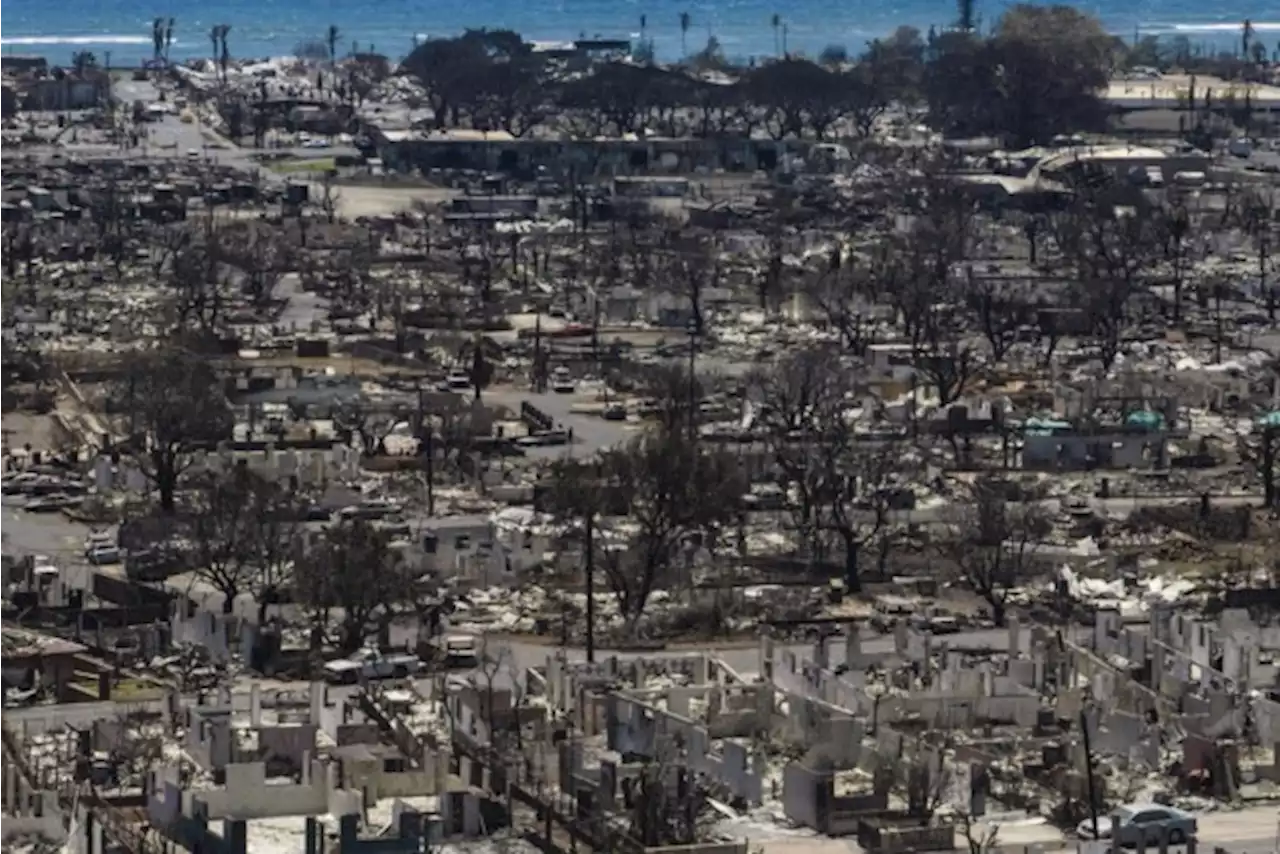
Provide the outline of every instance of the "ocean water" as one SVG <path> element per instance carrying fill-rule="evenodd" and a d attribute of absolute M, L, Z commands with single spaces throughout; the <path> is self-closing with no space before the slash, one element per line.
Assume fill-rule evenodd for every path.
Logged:
<path fill-rule="evenodd" d="M 210 55 L 209 29 L 216 24 L 229 24 L 228 51 L 236 58 L 290 55 L 300 42 L 322 38 L 330 24 L 339 27 L 342 53 L 356 43 L 398 59 L 410 51 L 415 37 L 455 35 L 466 28 L 509 28 L 535 40 L 566 40 L 581 36 L 637 39 L 642 15 L 659 58 L 676 58 L 683 49 L 679 22 L 682 11 L 692 16 L 686 42 L 690 51 L 701 48 L 712 34 L 732 59 L 775 54 L 778 36 L 769 22 L 778 13 L 786 23 L 786 48 L 815 55 L 828 45 L 840 45 L 858 53 L 868 40 L 891 33 L 898 25 L 946 26 L 956 18 L 954 0 L 580 0 L 469 0 L 465 2 L 423 2 L 416 0 L 160 0 L 10 0 L 4 11 L 0 43 L 5 53 L 43 54 L 53 62 L 66 63 L 75 51 L 90 50 L 102 62 L 109 51 L 111 64 L 136 63 L 151 57 L 151 20 L 157 16 L 176 18 L 172 59 Z M 1280 0 L 1111 0 L 1078 5 L 1099 18 L 1110 31 L 1131 40 L 1134 35 L 1185 36 L 1194 44 L 1227 48 L 1239 44 L 1241 24 L 1247 18 L 1270 53 L 1280 48 Z M 995 20 L 1011 3 L 1006 0 L 977 0 L 977 10 L 984 24 Z"/>

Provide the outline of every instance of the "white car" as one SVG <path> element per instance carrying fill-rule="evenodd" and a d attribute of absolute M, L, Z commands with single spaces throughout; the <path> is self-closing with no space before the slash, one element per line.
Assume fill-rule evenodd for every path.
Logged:
<path fill-rule="evenodd" d="M 573 393 L 576 389 L 576 383 L 566 368 L 562 367 L 558 367 L 553 370 L 550 383 L 551 388 L 553 392 L 563 394 Z"/>
<path fill-rule="evenodd" d="M 1109 839 L 1115 844 L 1124 847 L 1141 844 L 1146 847 L 1159 845 L 1162 839 L 1166 840 L 1168 845 L 1184 845 L 1197 834 L 1198 826 L 1195 815 L 1173 807 L 1156 804 L 1133 804 L 1120 807 L 1110 816 L 1098 816 L 1096 836 L 1092 819 L 1086 819 L 1077 826 L 1077 835 L 1083 839 Z"/>
<path fill-rule="evenodd" d="M 422 671 L 422 662 L 415 656 L 405 653 L 384 654 L 376 649 L 364 649 L 346 658 L 327 662 L 323 668 L 326 681 L 338 684 L 350 684 L 366 679 L 406 678 Z"/>
<path fill-rule="evenodd" d="M 93 548 L 87 553 L 86 557 L 89 563 L 93 565 L 110 565 L 122 563 L 122 554 L 119 548 L 109 545 L 102 545 Z"/>
<path fill-rule="evenodd" d="M 99 530 L 97 531 L 92 531 L 85 540 L 84 549 L 86 554 L 93 549 L 104 546 L 111 546 L 116 544 L 116 539 L 110 532 Z"/>

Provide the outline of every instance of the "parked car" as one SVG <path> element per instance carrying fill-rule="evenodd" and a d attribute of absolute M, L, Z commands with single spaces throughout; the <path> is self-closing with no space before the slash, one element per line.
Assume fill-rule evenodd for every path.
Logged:
<path fill-rule="evenodd" d="M 18 495 L 28 491 L 30 486 L 36 482 L 40 476 L 34 473 L 26 472 L 10 475 L 6 475 L 3 480 L 3 484 L 0 488 L 4 495 Z"/>
<path fill-rule="evenodd" d="M 1234 138 L 1228 142 L 1227 147 L 1228 152 L 1235 157 L 1246 158 L 1250 157 L 1254 149 L 1253 143 L 1250 139 L 1243 137 Z"/>
<path fill-rule="evenodd" d="M 323 667 L 326 681 L 336 684 L 351 684 L 363 679 L 404 678 L 422 671 L 422 662 L 418 657 L 407 653 L 384 654 L 375 649 L 364 649 L 346 658 L 327 662 Z"/>
<path fill-rule="evenodd" d="M 1109 816 L 1099 816 L 1097 823 L 1097 834 L 1095 838 L 1092 819 L 1086 819 L 1077 826 L 1077 835 L 1085 839 L 1108 839 L 1123 847 L 1136 846 L 1140 842 L 1145 846 L 1157 845 L 1163 836 L 1171 846 L 1184 844 L 1197 833 L 1197 820 L 1194 815 L 1173 807 L 1155 804 L 1134 804 L 1120 807 Z"/>
<path fill-rule="evenodd" d="M 46 496 L 29 499 L 24 505 L 24 511 L 36 513 L 51 513 L 56 512 L 68 505 L 68 497 L 59 493 L 55 493 Z"/>
<path fill-rule="evenodd" d="M 62 496 L 67 494 L 66 481 L 59 477 L 43 475 L 26 485 L 25 492 L 34 496 Z"/>
<path fill-rule="evenodd" d="M 117 538 L 111 533 L 104 531 L 92 531 L 86 539 L 84 546 L 84 552 L 86 557 L 92 552 L 103 548 L 114 547 L 117 545 Z"/>
<path fill-rule="evenodd" d="M 440 659 L 445 667 L 451 669 L 470 669 L 479 665 L 480 649 L 477 639 L 470 635 L 448 635 L 436 641 Z"/>
<path fill-rule="evenodd" d="M 550 383 L 552 391 L 556 393 L 567 394 L 573 393 L 576 389 L 576 383 L 566 368 L 560 366 L 553 369 Z"/>
<path fill-rule="evenodd" d="M 93 565 L 110 565 L 122 563 L 123 558 L 120 549 L 114 546 L 108 545 L 101 545 L 93 548 L 88 551 L 86 555 L 88 562 Z"/>

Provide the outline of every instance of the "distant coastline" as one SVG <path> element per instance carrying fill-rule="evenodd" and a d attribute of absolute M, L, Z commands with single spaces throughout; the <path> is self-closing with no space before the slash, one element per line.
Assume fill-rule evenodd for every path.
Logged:
<path fill-rule="evenodd" d="M 507 28 L 535 41 L 568 41 L 583 36 L 638 40 L 641 13 L 659 60 L 677 60 L 681 44 L 679 13 L 688 8 L 693 20 L 687 39 L 690 48 L 700 48 L 713 35 L 728 58 L 740 61 L 774 54 L 778 44 L 768 22 L 775 10 L 784 14 L 789 51 L 815 56 L 832 44 L 859 52 L 868 40 L 890 34 L 899 24 L 926 29 L 949 25 L 955 6 L 946 0 L 909 0 L 905 3 L 857 9 L 820 0 L 772 6 L 769 0 L 738 0 L 731 5 L 660 0 L 650 3 L 615 4 L 606 0 L 557 0 L 539 5 L 495 0 L 458 7 L 428 9 L 400 0 L 389 0 L 377 6 L 378 20 L 362 7 L 336 8 L 321 13 L 299 0 L 263 5 L 241 0 L 184 8 L 158 6 L 154 11 L 120 0 L 73 0 L 57 5 L 28 0 L 9 2 L 0 47 L 5 54 L 41 54 L 56 63 L 67 63 L 75 52 L 88 50 L 118 66 L 133 66 L 151 59 L 150 15 L 176 16 L 177 24 L 171 56 L 176 62 L 209 56 L 208 29 L 215 23 L 231 24 L 230 54 L 237 59 L 289 56 L 302 41 L 318 38 L 330 23 L 342 31 L 344 52 L 354 45 L 399 60 L 411 51 L 414 38 L 455 35 L 467 28 Z M 1233 0 L 1214 5 L 1212 17 L 1204 15 L 1205 7 L 1183 0 L 1153 0 L 1136 7 L 1129 4 L 1076 4 L 1099 18 L 1107 29 L 1123 39 L 1154 35 L 1164 41 L 1183 37 L 1202 50 L 1230 50 L 1239 44 L 1241 22 L 1248 18 L 1270 54 L 1280 49 L 1280 10 L 1262 0 Z M 994 20 L 1008 3 L 978 3 L 984 20 Z"/>

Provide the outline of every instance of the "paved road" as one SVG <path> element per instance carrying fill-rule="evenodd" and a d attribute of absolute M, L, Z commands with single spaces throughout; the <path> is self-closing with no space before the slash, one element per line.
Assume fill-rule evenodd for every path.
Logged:
<path fill-rule="evenodd" d="M 173 145 L 181 157 L 188 149 L 203 150 L 208 142 L 202 132 L 202 126 L 197 123 L 183 123 L 177 115 L 165 113 L 157 120 L 149 124 L 150 144 L 146 147 L 149 153 L 166 153 L 162 146 Z M 138 101 L 148 104 L 159 100 L 160 92 L 151 81 L 137 81 L 129 79 L 113 81 L 113 92 L 120 101 L 127 103 Z M 221 162 L 246 168 L 253 168 L 254 164 L 238 149 L 210 150 L 209 154 Z"/>
<path fill-rule="evenodd" d="M 14 555 L 36 554 L 65 559 L 78 559 L 83 551 L 83 545 L 90 529 L 70 520 L 58 513 L 46 514 L 25 513 L 11 498 L 5 497 L 3 504 L 3 521 L 4 553 Z"/>
<path fill-rule="evenodd" d="M 255 149 L 238 147 L 227 142 L 220 148 L 209 147 L 208 127 L 197 122 L 183 123 L 177 115 L 167 113 L 149 124 L 150 140 L 144 151 L 153 156 L 185 156 L 189 150 L 198 150 L 209 160 L 243 170 L 261 170 L 266 181 L 282 181 L 284 177 L 266 168 L 255 156 L 265 152 Z M 147 103 L 158 101 L 160 92 L 151 81 L 115 80 L 113 88 L 116 96 L 127 104 L 137 100 Z M 358 153 L 354 147 L 338 146 L 320 149 L 299 147 L 270 149 L 269 152 L 287 159 L 326 159 L 341 155 L 353 155 Z"/>
<path fill-rule="evenodd" d="M 522 403 L 527 401 L 542 410 L 556 423 L 574 431 L 574 442 L 572 446 L 555 446 L 525 449 L 530 456 L 555 459 L 565 455 L 588 456 L 602 449 L 617 445 L 635 432 L 638 425 L 608 421 L 597 415 L 571 412 L 572 406 L 588 401 L 584 396 L 552 393 L 537 393 L 525 390 L 491 389 L 484 393 L 485 401 L 504 406 L 518 414 Z"/>
<path fill-rule="evenodd" d="M 328 299 L 302 289 L 301 278 L 298 273 L 287 273 L 278 280 L 274 289 L 275 298 L 286 301 L 286 306 L 276 321 L 279 326 L 306 332 L 314 327 L 321 328 L 328 320 Z"/>

